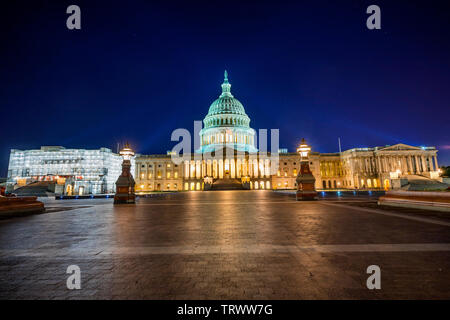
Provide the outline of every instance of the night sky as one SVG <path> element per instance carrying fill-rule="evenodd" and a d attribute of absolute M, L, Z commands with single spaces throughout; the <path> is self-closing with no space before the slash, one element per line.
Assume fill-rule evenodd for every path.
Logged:
<path fill-rule="evenodd" d="M 10 149 L 38 148 L 42 145 L 58 145 L 74 148 L 90 148 L 109 147 L 115 151 L 117 142 L 129 141 L 139 154 L 165 153 L 176 144 L 169 139 L 175 128 L 193 129 L 193 120 L 203 120 L 210 105 L 219 95 L 224 69 L 228 70 L 234 96 L 242 102 L 254 128 L 280 128 L 280 145 L 292 151 L 304 136 L 316 152 L 338 152 L 338 136 L 344 149 L 402 143 L 420 146 L 437 146 L 439 165 L 450 165 L 450 10 L 436 1 L 250 1 L 160 1 L 16 1 L 12 4 L 2 4 L 0 65 L 0 105 L 1 111 L 0 176 L 6 177 Z M 372 3 L 381 7 L 382 30 L 368 30 L 366 9 Z M 81 6 L 81 30 L 68 30 L 66 9 L 71 3 Z"/>

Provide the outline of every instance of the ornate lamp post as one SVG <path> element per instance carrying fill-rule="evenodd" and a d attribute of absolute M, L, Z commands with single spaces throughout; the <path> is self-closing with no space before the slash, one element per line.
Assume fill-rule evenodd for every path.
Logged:
<path fill-rule="evenodd" d="M 300 145 L 297 150 L 301 156 L 300 165 L 300 170 L 298 174 L 296 180 L 297 184 L 296 201 L 307 200 L 317 200 L 317 193 L 315 189 L 315 179 L 310 169 L 308 156 L 311 148 L 306 142 L 304 138 L 303 138 Z"/>
<path fill-rule="evenodd" d="M 119 153 L 123 158 L 122 169 L 122 173 L 118 178 L 116 182 L 116 193 L 114 197 L 114 204 L 131 204 L 135 203 L 135 181 L 130 171 L 131 165 L 131 159 L 134 155 L 133 151 L 127 143 L 123 149 Z"/>

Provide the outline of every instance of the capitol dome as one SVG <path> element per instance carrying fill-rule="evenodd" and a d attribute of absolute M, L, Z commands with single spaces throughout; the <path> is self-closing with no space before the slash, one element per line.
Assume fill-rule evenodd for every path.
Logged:
<path fill-rule="evenodd" d="M 231 93 L 231 85 L 228 80 L 228 74 L 225 70 L 224 77 L 224 81 L 221 86 L 222 88 L 222 93 L 210 106 L 208 113 L 203 121 L 205 127 L 200 131 L 201 143 L 201 148 L 198 152 L 210 152 L 215 151 L 220 148 L 230 147 L 240 151 L 257 152 L 257 150 L 254 146 L 254 139 L 255 131 L 249 126 L 250 121 L 241 102 L 235 98 Z"/>

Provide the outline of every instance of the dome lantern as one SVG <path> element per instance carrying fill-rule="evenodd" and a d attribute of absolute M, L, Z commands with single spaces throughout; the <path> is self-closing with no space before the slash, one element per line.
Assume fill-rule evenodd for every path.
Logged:
<path fill-rule="evenodd" d="M 226 96 L 233 97 L 233 95 L 231 93 L 231 85 L 228 80 L 228 74 L 226 70 L 224 72 L 224 81 L 222 85 L 221 84 L 222 89 L 222 93 L 220 97 L 224 97 Z"/>

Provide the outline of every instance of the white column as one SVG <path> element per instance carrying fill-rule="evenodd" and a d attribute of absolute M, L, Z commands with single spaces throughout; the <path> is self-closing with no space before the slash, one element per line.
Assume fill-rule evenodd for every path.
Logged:
<path fill-rule="evenodd" d="M 239 157 L 236 161 L 236 176 L 237 178 L 241 178 L 242 172 L 242 163 L 240 158 Z"/>
<path fill-rule="evenodd" d="M 259 169 L 258 165 L 258 161 L 259 160 L 255 159 L 253 161 L 253 171 L 254 177 L 258 178 L 259 177 L 258 173 Z"/>
<path fill-rule="evenodd" d="M 408 166 L 408 170 L 412 175 L 413 173 L 413 168 L 412 164 L 411 157 L 409 154 L 407 157 Z"/>
<path fill-rule="evenodd" d="M 433 168 L 433 164 L 432 157 L 430 156 L 428 156 L 428 161 L 430 169 L 430 171 L 435 171 Z"/>
<path fill-rule="evenodd" d="M 422 160 L 423 171 L 426 172 L 427 172 L 426 160 L 424 155 L 421 156 Z"/>
<path fill-rule="evenodd" d="M 189 178 L 190 174 L 189 169 L 190 169 L 190 165 L 188 161 L 185 161 L 185 167 L 184 174 L 185 178 Z M 155 165 L 155 178 L 156 176 L 157 171 L 156 167 L 156 163 Z"/>
<path fill-rule="evenodd" d="M 219 177 L 221 180 L 224 176 L 224 166 L 223 159 L 219 159 L 219 164 L 218 162 L 219 168 Z"/>
<path fill-rule="evenodd" d="M 208 176 L 212 176 L 211 164 L 211 160 L 207 160 L 207 174 Z"/>
<path fill-rule="evenodd" d="M 231 160 L 230 158 L 230 166 L 231 178 L 236 178 L 235 163 L 235 161 L 234 156 Z"/>

